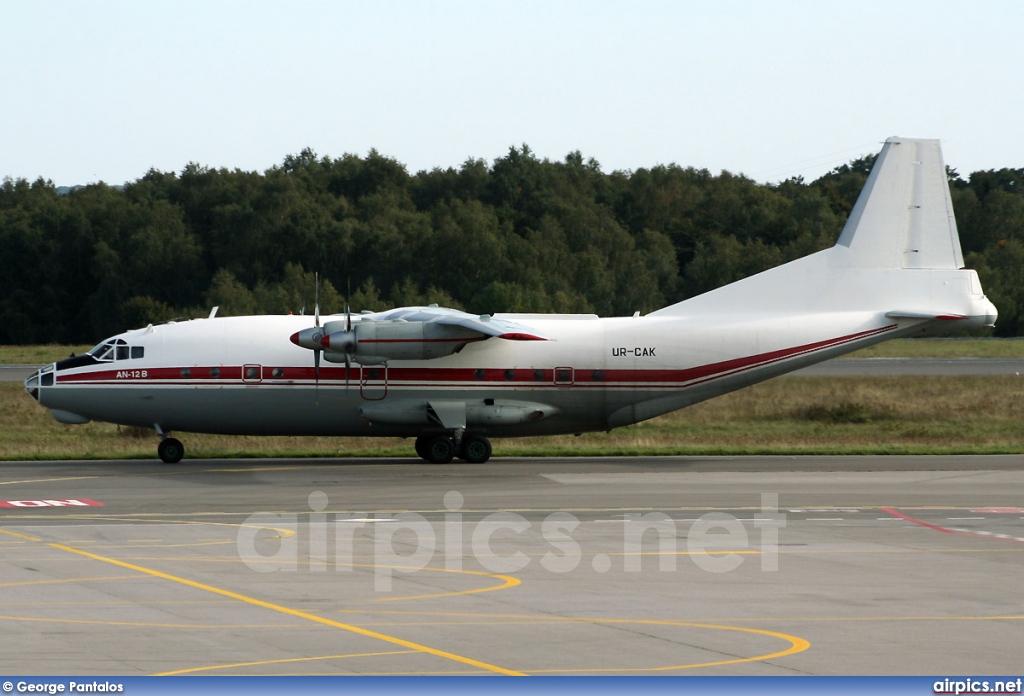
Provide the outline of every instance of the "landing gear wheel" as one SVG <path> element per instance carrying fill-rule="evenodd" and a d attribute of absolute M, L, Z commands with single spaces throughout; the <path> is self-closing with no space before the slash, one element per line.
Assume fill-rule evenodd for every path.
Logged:
<path fill-rule="evenodd" d="M 492 448 L 490 443 L 487 438 L 479 436 L 468 436 L 463 439 L 461 448 L 458 457 L 469 463 L 479 464 L 484 463 L 489 460 L 492 452 Z"/>
<path fill-rule="evenodd" d="M 415 453 L 421 458 L 425 460 L 429 460 L 429 444 L 431 440 L 431 436 L 418 436 L 415 441 Z"/>
<path fill-rule="evenodd" d="M 184 455 L 184 447 L 182 443 L 175 438 L 167 438 L 162 440 L 158 446 L 158 456 L 164 463 L 173 464 L 180 462 Z"/>
<path fill-rule="evenodd" d="M 438 435 L 428 439 L 425 450 L 425 459 L 430 462 L 436 464 L 442 464 L 450 462 L 454 457 L 456 452 L 454 443 L 452 439 L 446 435 Z"/>

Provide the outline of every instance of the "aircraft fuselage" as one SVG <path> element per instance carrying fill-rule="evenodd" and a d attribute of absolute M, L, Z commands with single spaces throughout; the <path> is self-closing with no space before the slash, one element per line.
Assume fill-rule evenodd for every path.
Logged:
<path fill-rule="evenodd" d="M 899 323 L 876 313 L 860 312 L 837 315 L 793 315 L 784 323 L 740 316 L 734 321 L 646 317 L 615 318 L 529 319 L 550 341 L 513 342 L 495 338 L 466 344 L 459 353 L 431 360 L 345 366 L 324 362 L 316 374 L 310 352 L 289 343 L 288 335 L 310 324 L 307 316 L 270 316 L 202 319 L 125 332 L 106 341 L 114 344 L 113 361 L 91 362 L 84 356 L 56 363 L 29 385 L 43 406 L 84 419 L 191 432 L 282 435 L 414 436 L 444 428 L 428 419 L 428 403 L 465 403 L 467 430 L 493 436 L 527 436 L 605 430 L 634 423 L 900 334 Z"/>

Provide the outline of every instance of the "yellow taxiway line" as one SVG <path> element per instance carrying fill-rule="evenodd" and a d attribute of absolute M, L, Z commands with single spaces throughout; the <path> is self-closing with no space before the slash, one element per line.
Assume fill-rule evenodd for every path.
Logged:
<path fill-rule="evenodd" d="M 273 611 L 346 631 L 445 659 L 471 666 L 482 670 L 510 676 L 525 676 L 525 673 L 512 670 L 503 667 L 374 631 L 269 602 L 231 591 L 123 561 L 103 556 L 55 542 L 47 542 L 38 538 L 12 531 L 0 529 L 0 533 L 25 540 L 44 544 L 52 548 L 81 556 L 197 589 L 215 594 Z"/>

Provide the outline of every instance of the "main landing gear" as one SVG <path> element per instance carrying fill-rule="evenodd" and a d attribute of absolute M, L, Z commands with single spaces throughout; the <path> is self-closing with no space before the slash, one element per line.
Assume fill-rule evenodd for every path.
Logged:
<path fill-rule="evenodd" d="M 166 432 L 157 424 L 154 425 L 156 431 L 161 438 L 157 451 L 159 457 L 165 464 L 175 464 L 181 461 L 184 455 L 185 451 L 183 444 L 178 439 L 168 436 Z"/>
<path fill-rule="evenodd" d="M 492 453 L 492 448 L 488 439 L 482 436 L 474 435 L 463 436 L 458 444 L 453 436 L 445 434 L 426 435 L 418 437 L 415 444 L 416 453 L 425 460 L 431 463 L 440 464 L 447 463 L 457 457 L 467 462 L 476 464 L 488 461 Z"/>

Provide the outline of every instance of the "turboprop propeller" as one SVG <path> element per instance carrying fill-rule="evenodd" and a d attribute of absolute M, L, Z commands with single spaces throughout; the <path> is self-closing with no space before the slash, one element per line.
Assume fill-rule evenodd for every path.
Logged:
<path fill-rule="evenodd" d="M 319 283 L 318 273 L 315 273 L 315 288 L 314 327 L 302 330 L 290 336 L 290 341 L 294 344 L 313 351 L 316 400 L 318 404 L 318 393 L 321 351 L 320 342 L 324 334 L 320 326 Z"/>
<path fill-rule="evenodd" d="M 321 328 L 320 319 L 319 292 L 319 278 L 316 274 L 316 298 L 314 326 L 295 333 L 290 336 L 290 341 L 294 344 L 313 351 L 316 389 L 318 390 L 321 353 L 330 362 L 344 362 L 346 369 L 346 388 L 349 383 L 351 365 L 357 343 L 356 333 L 353 328 L 350 308 L 346 302 L 345 320 L 325 322 Z"/>
<path fill-rule="evenodd" d="M 327 359 L 332 362 L 340 362 L 335 356 L 339 354 L 343 355 L 343 361 L 345 365 L 346 389 L 348 385 L 352 360 L 356 352 L 358 341 L 357 333 L 353 328 L 350 307 L 346 302 L 345 320 L 325 323 L 323 335 L 319 340 L 320 345 L 325 351 L 329 351 Z"/>

